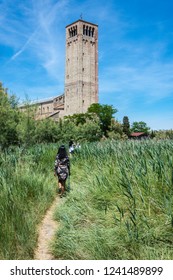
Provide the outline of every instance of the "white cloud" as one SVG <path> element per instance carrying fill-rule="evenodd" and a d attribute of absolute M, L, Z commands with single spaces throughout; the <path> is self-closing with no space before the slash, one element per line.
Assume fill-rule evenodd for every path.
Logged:
<path fill-rule="evenodd" d="M 130 103 L 136 96 L 143 96 L 146 103 L 151 102 L 149 103 L 155 102 L 173 94 L 173 60 L 169 59 L 169 61 L 164 59 L 163 58 L 167 48 L 167 42 L 148 42 L 144 41 L 138 45 L 134 42 L 130 42 L 124 38 L 120 40 L 111 46 L 109 52 L 103 56 L 100 67 L 100 91 L 102 95 L 113 94 L 124 103 L 125 96 L 127 100 L 125 102 L 126 104 L 128 99 Z M 106 61 L 107 66 L 102 62 L 102 61 Z"/>
<path fill-rule="evenodd" d="M 65 37 L 65 30 L 60 23 L 61 18 L 56 17 L 59 13 L 62 17 L 65 12 L 65 8 L 69 1 L 67 0 L 56 1 L 46 0 L 30 1 L 29 3 L 25 1 L 17 8 L 20 10 L 21 16 L 17 21 L 15 17 L 10 15 L 10 8 L 8 7 L 8 12 L 1 28 L 2 32 L 2 37 L 3 43 L 5 43 L 15 50 L 15 52 L 8 61 L 12 63 L 21 56 L 32 59 L 35 57 L 35 63 L 42 65 L 51 77 L 55 78 L 58 80 L 62 73 L 61 65 L 64 64 L 64 46 L 63 41 Z"/>

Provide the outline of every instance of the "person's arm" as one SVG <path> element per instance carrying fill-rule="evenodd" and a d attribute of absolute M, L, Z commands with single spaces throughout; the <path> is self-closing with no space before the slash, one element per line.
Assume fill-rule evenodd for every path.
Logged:
<path fill-rule="evenodd" d="M 54 168 L 54 176 L 58 175 L 56 174 L 56 170 L 58 165 L 57 156 L 55 161 Z"/>
<path fill-rule="evenodd" d="M 67 165 L 69 172 L 69 177 L 71 175 L 70 170 L 70 161 L 68 157 L 68 159 Z"/>

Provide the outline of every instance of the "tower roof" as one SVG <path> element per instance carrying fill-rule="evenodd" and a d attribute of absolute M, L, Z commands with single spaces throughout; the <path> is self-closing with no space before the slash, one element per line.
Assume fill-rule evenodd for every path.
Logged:
<path fill-rule="evenodd" d="M 84 23 L 93 25 L 98 27 L 98 25 L 87 21 L 81 20 L 83 19 L 80 19 L 66 26 L 66 28 L 78 22 L 83 22 Z"/>

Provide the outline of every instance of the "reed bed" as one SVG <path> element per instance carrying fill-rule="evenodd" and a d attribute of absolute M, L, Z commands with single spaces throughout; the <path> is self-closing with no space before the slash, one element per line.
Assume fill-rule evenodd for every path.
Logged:
<path fill-rule="evenodd" d="M 57 220 L 61 222 L 61 226 L 57 232 L 57 238 L 52 246 L 52 250 L 56 258 L 67 259 L 173 259 L 173 253 L 172 247 L 173 243 L 173 142 L 168 140 L 160 141 L 145 140 L 143 141 L 107 141 L 85 145 L 81 147 L 72 158 L 71 192 L 64 201 L 64 204 L 56 210 L 55 216 Z"/>
<path fill-rule="evenodd" d="M 37 227 L 43 216 L 47 208 L 48 208 L 55 196 L 55 192 L 56 184 L 53 175 L 53 163 L 56 151 L 54 146 L 39 145 L 28 149 L 18 148 L 9 149 L 5 152 L 1 152 L 0 167 L 0 246 L 0 259 L 32 259 L 37 240 Z"/>

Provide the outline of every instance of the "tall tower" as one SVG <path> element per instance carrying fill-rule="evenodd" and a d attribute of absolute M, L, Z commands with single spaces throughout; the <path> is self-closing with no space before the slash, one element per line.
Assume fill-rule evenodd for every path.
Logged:
<path fill-rule="evenodd" d="M 98 25 L 85 21 L 81 19 L 67 26 L 66 27 L 66 55 L 65 78 L 65 115 L 71 115 L 77 113 L 85 113 L 90 105 L 98 102 Z"/>

